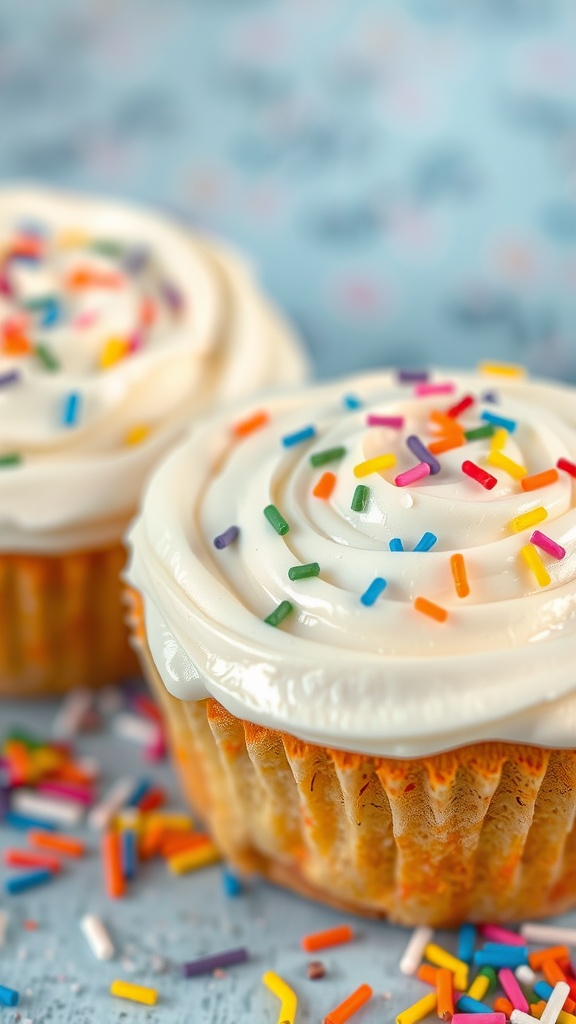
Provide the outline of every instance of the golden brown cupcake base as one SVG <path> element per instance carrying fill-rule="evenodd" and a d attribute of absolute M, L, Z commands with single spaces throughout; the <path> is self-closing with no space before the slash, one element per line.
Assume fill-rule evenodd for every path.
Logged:
<path fill-rule="evenodd" d="M 95 687 L 116 681 L 137 671 L 137 663 L 129 646 L 121 602 L 120 572 L 126 560 L 125 548 L 119 544 L 107 549 L 54 556 L 15 554 L 0 555 L 0 696 L 23 697 L 58 694 L 75 687 Z"/>
<path fill-rule="evenodd" d="M 225 857 L 242 872 L 256 872 L 294 890 L 348 910 L 411 925 L 452 926 L 464 920 L 503 922 L 558 913 L 576 903 L 576 751 L 542 749 L 527 745 L 492 742 L 469 745 L 452 752 L 415 759 L 379 758 L 333 750 L 302 742 L 289 735 L 236 719 L 212 698 L 196 703 L 176 700 L 167 691 L 155 667 L 142 633 L 141 611 L 134 600 L 133 624 L 144 669 L 165 715 L 176 766 L 185 795 L 210 828 Z"/>

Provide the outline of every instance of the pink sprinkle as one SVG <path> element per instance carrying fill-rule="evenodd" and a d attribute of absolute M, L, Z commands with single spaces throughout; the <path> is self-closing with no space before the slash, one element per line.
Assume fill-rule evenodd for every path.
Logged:
<path fill-rule="evenodd" d="M 520 935 L 512 931 L 493 924 L 487 924 L 479 926 L 479 932 L 486 940 L 508 945 L 525 946 L 525 939 Z"/>
<path fill-rule="evenodd" d="M 525 1013 L 529 1013 L 529 1008 L 528 1003 L 523 993 L 513 972 L 510 968 L 501 968 L 498 973 L 498 977 L 503 990 L 515 1009 L 520 1010 Z"/>
<path fill-rule="evenodd" d="M 401 429 L 404 425 L 404 417 L 400 416 L 383 416 L 375 414 L 368 414 L 366 418 L 366 426 L 381 426 L 390 427 L 396 429 Z"/>
<path fill-rule="evenodd" d="M 535 530 L 530 539 L 532 543 L 546 552 L 553 557 L 560 560 L 564 558 L 566 554 L 565 548 L 560 545 L 539 530 Z"/>
<path fill-rule="evenodd" d="M 408 470 L 396 476 L 395 483 L 398 487 L 406 486 L 419 480 L 429 475 L 430 473 L 430 464 L 423 462 L 421 462 L 409 470 Z"/>
<path fill-rule="evenodd" d="M 50 793 L 61 798 L 71 800 L 86 805 L 90 805 L 93 801 L 94 795 L 90 787 L 84 786 L 80 784 L 47 780 L 39 783 L 38 790 L 46 793 Z"/>
<path fill-rule="evenodd" d="M 86 310 L 75 317 L 73 321 L 72 326 L 79 329 L 85 329 L 94 324 L 98 318 L 98 313 L 93 310 Z"/>
<path fill-rule="evenodd" d="M 415 385 L 414 392 L 415 396 L 422 397 L 433 395 L 451 394 L 455 392 L 456 386 L 454 382 L 445 382 L 447 383 L 436 384 L 422 383 Z"/>
<path fill-rule="evenodd" d="M 143 344 L 143 337 L 141 331 L 136 330 L 130 337 L 128 343 L 128 350 L 132 353 L 138 351 L 142 348 Z"/>
<path fill-rule="evenodd" d="M 144 760 L 151 764 L 162 760 L 166 757 L 167 752 L 165 739 L 162 730 L 158 729 L 157 737 L 153 742 L 144 747 L 142 756 Z"/>
<path fill-rule="evenodd" d="M 506 1017 L 504 1013 L 473 1013 L 474 1024 L 506 1024 Z M 471 1015 L 466 1013 L 455 1013 L 452 1018 L 452 1024 L 470 1024 Z"/>

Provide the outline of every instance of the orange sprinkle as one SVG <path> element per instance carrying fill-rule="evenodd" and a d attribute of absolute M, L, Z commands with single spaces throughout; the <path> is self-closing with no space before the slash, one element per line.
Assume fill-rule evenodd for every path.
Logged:
<path fill-rule="evenodd" d="M 157 308 L 151 297 L 143 297 L 140 307 L 140 321 L 143 327 L 150 327 L 155 321 L 157 317 Z"/>
<path fill-rule="evenodd" d="M 446 435 L 453 436 L 463 436 L 463 428 L 454 419 L 445 413 L 438 410 L 433 410 L 430 414 L 430 418 L 433 423 L 441 428 Z"/>
<path fill-rule="evenodd" d="M 86 849 L 84 842 L 75 838 L 59 833 L 46 832 L 39 830 L 32 830 L 27 833 L 27 842 L 32 846 L 55 851 L 65 856 L 76 857 L 80 857 L 84 856 Z"/>
<path fill-rule="evenodd" d="M 508 999 L 503 997 L 499 997 L 494 1000 L 493 1007 L 494 1011 L 504 1013 L 508 1020 L 514 1008 L 512 1004 Z"/>
<path fill-rule="evenodd" d="M 417 597 L 414 602 L 414 609 L 426 615 L 440 623 L 446 621 L 448 614 L 447 610 L 423 597 Z"/>
<path fill-rule="evenodd" d="M 363 984 L 356 989 L 352 994 L 327 1015 L 324 1019 L 324 1024 L 345 1024 L 353 1014 L 354 1014 L 373 996 L 373 990 L 369 985 Z"/>
<path fill-rule="evenodd" d="M 453 973 L 446 968 L 439 968 L 436 976 L 437 1004 L 437 1014 L 440 1019 L 447 1022 L 451 1022 L 454 1012 Z"/>
<path fill-rule="evenodd" d="M 312 491 L 313 495 L 319 498 L 328 499 L 331 495 L 336 483 L 336 475 L 330 471 L 325 471 L 318 481 Z"/>
<path fill-rule="evenodd" d="M 29 931 L 34 931 L 38 930 L 39 926 L 37 921 L 30 919 L 25 919 L 22 923 L 23 929 Z"/>
<path fill-rule="evenodd" d="M 18 334 L 14 333 L 4 337 L 2 345 L 2 350 L 6 355 L 15 356 L 21 356 L 29 354 L 32 350 L 31 344 L 27 336 L 22 333 Z"/>
<path fill-rule="evenodd" d="M 9 848 L 4 851 L 3 857 L 5 865 L 16 867 L 29 867 L 44 868 L 54 873 L 58 873 L 61 869 L 61 863 L 57 858 L 13 848 Z"/>
<path fill-rule="evenodd" d="M 121 842 L 120 833 L 110 830 L 103 835 L 101 847 L 105 886 L 107 895 L 111 898 L 118 898 L 124 895 L 125 887 L 125 882 L 122 869 Z"/>
<path fill-rule="evenodd" d="M 345 943 L 352 940 L 354 936 L 352 928 L 348 925 L 342 925 L 323 931 L 304 936 L 301 940 L 301 946 L 307 952 L 314 952 L 328 947 Z"/>
<path fill-rule="evenodd" d="M 450 563 L 456 591 L 459 597 L 463 598 L 469 595 L 470 589 L 467 578 L 465 562 L 462 554 L 458 553 L 451 556 Z"/>
<path fill-rule="evenodd" d="M 520 482 L 521 486 L 524 491 L 531 491 L 551 484 L 557 481 L 559 476 L 557 469 L 553 468 L 537 474 L 523 477 Z"/>
<path fill-rule="evenodd" d="M 194 833 L 188 834 L 171 832 L 161 840 L 158 852 L 165 858 L 169 858 L 176 855 L 205 845 L 211 841 L 209 836 L 201 833 Z"/>
<path fill-rule="evenodd" d="M 437 978 L 440 968 L 434 967 L 428 964 L 421 964 L 416 973 L 416 977 L 420 980 L 432 986 L 436 987 L 437 983 Z"/>
<path fill-rule="evenodd" d="M 61 763 L 54 771 L 49 772 L 50 778 L 56 780 L 76 783 L 82 785 L 91 785 L 94 781 L 94 776 L 88 772 L 84 771 L 81 767 L 72 762 Z"/>
<path fill-rule="evenodd" d="M 32 761 L 31 753 L 25 745 L 17 740 L 9 740 L 4 744 L 3 753 L 8 760 L 10 765 L 11 782 L 15 785 L 21 785 L 27 782 L 36 782 L 37 778 Z"/>
<path fill-rule="evenodd" d="M 236 437 L 242 438 L 265 426 L 269 421 L 269 414 L 265 411 L 260 411 L 255 413 L 251 416 L 243 420 L 238 422 L 232 426 L 232 430 Z"/>
<path fill-rule="evenodd" d="M 539 971 L 547 960 L 557 960 L 570 959 L 570 953 L 566 945 L 559 945 L 550 947 L 530 953 L 528 958 L 530 965 L 534 971 Z"/>
<path fill-rule="evenodd" d="M 564 971 L 560 966 L 557 961 L 551 959 L 543 962 L 541 969 L 545 979 L 550 985 L 554 986 L 559 982 L 567 982 L 568 980 Z"/>
<path fill-rule="evenodd" d="M 28 236 L 23 236 L 15 239 L 11 244 L 8 250 L 9 257 L 14 258 L 26 258 L 39 259 L 43 258 L 43 254 L 44 244 L 42 240 L 36 237 Z"/>
<path fill-rule="evenodd" d="M 65 287 L 71 290 L 79 290 L 92 287 L 105 288 L 111 288 L 115 289 L 122 286 L 124 280 L 122 276 L 117 273 L 98 270 L 90 267 L 83 267 L 81 266 L 71 271 L 65 278 Z"/>
<path fill-rule="evenodd" d="M 455 434 L 450 436 L 433 441 L 427 445 L 428 448 L 431 453 L 436 455 L 454 449 L 458 448 L 464 445 L 465 441 L 464 435 Z"/>

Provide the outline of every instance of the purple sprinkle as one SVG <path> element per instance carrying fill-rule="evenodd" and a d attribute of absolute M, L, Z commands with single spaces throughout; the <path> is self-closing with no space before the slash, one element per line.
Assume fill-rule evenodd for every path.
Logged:
<path fill-rule="evenodd" d="M 429 371 L 398 370 L 397 375 L 398 382 L 407 383 L 426 382 L 429 378 Z"/>
<path fill-rule="evenodd" d="M 366 420 L 366 426 L 381 426 L 390 427 L 396 429 L 401 429 L 404 424 L 404 417 L 400 416 L 383 416 L 375 414 L 368 414 Z"/>
<path fill-rule="evenodd" d="M 122 260 L 122 264 L 123 268 L 127 273 L 135 275 L 142 272 L 149 260 L 150 256 L 149 251 L 143 247 L 134 247 L 126 252 Z"/>
<path fill-rule="evenodd" d="M 16 370 L 12 370 L 0 375 L 0 387 L 8 386 L 17 383 L 20 379 L 20 373 Z"/>
<path fill-rule="evenodd" d="M 220 550 L 230 545 L 239 535 L 239 528 L 233 524 L 221 534 L 215 537 L 213 542 L 215 547 Z"/>
<path fill-rule="evenodd" d="M 169 282 L 165 280 L 161 282 L 161 294 L 169 308 L 175 313 L 178 313 L 182 311 L 184 304 L 183 297 L 176 287 Z"/>
<path fill-rule="evenodd" d="M 407 446 L 420 461 L 427 463 L 430 467 L 430 475 L 436 475 L 441 469 L 441 464 L 423 443 L 416 435 L 410 435 L 406 440 Z"/>
<path fill-rule="evenodd" d="M 245 962 L 248 960 L 248 953 L 245 948 L 241 947 L 181 964 L 181 972 L 184 977 L 193 977 L 209 973 L 216 969 L 226 967 Z"/>
<path fill-rule="evenodd" d="M 8 789 L 0 785 L 0 821 L 4 821 L 8 813 L 10 806 L 10 794 Z"/>
<path fill-rule="evenodd" d="M 494 404 L 497 404 L 499 400 L 497 393 L 493 392 L 487 392 L 481 395 L 481 401 Z"/>

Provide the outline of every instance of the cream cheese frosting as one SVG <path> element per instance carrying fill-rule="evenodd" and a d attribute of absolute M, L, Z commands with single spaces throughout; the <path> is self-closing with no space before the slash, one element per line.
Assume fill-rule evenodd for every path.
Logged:
<path fill-rule="evenodd" d="M 76 548 L 99 547 L 120 539 L 151 467 L 196 416 L 263 389 L 302 381 L 306 371 L 305 359 L 289 328 L 264 298 L 244 261 L 221 245 L 199 237 L 160 216 L 104 200 L 26 188 L 0 191 L 0 550 L 54 554 Z"/>
<path fill-rule="evenodd" d="M 273 398 L 265 406 L 267 421 L 249 431 L 256 405 L 211 420 L 170 454 L 150 480 L 141 514 L 130 531 L 130 581 L 143 594 L 147 637 L 154 661 L 170 693 L 187 701 L 213 695 L 235 715 L 321 744 L 375 755 L 410 756 L 427 754 L 482 740 L 520 741 L 560 747 L 576 746 L 576 502 L 576 391 L 550 383 L 434 370 L 423 387 L 389 371 Z M 438 449 L 439 472 L 428 473 L 408 486 L 398 486 L 397 477 L 421 463 L 407 439 Z M 461 554 L 470 593 L 459 597 L 451 559 Z M 318 574 L 291 580 L 295 567 L 316 565 Z M 430 602 L 443 621 L 418 611 L 418 597 Z M 370 471 L 370 460 L 392 455 L 394 465 Z M 465 461 L 485 475 L 484 484 L 462 470 Z M 281 516 L 275 527 L 263 510 L 272 504 Z M 461 413 L 452 412 L 465 397 L 471 400 Z M 537 544 L 541 533 L 548 551 Z"/>

